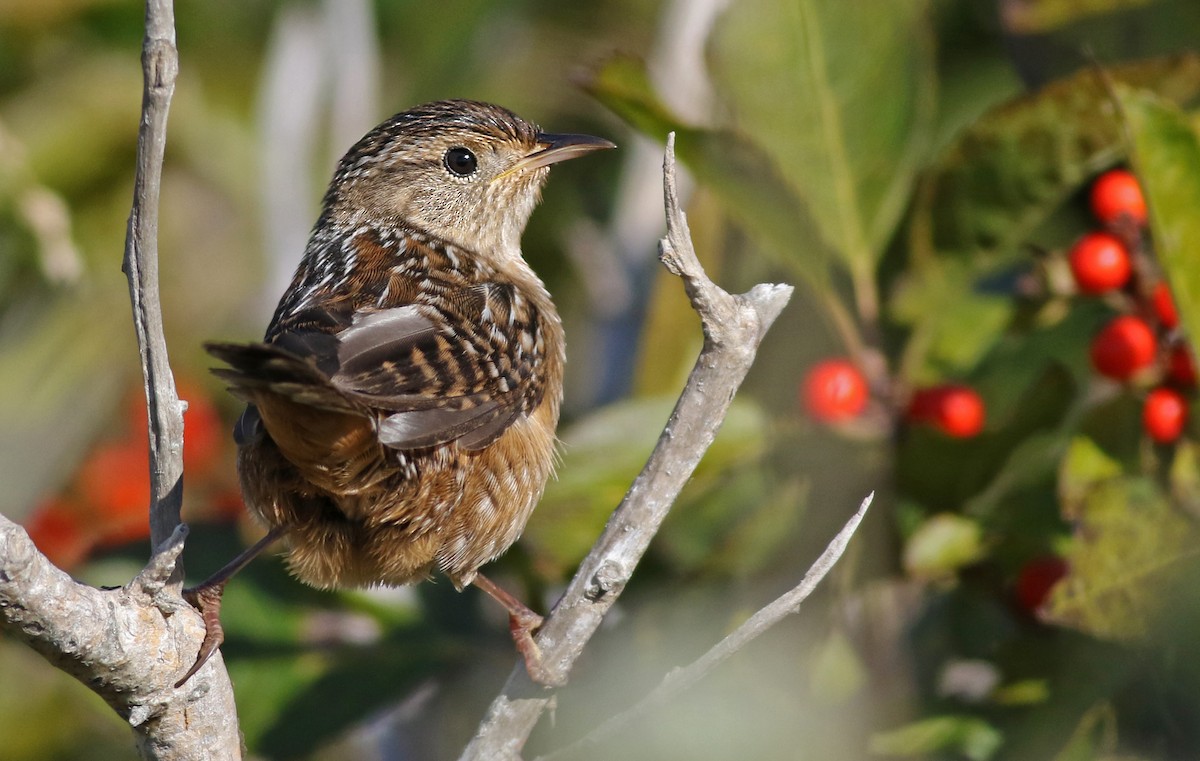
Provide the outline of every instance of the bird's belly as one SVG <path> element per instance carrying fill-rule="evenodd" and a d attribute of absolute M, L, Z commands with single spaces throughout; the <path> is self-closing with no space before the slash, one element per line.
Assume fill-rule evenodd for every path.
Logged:
<path fill-rule="evenodd" d="M 554 456 L 554 422 L 540 409 L 531 416 L 516 421 L 495 443 L 478 452 L 469 452 L 452 445 L 412 454 L 372 488 L 338 495 L 308 482 L 268 439 L 242 450 L 239 467 L 249 510 L 268 526 L 287 526 L 289 569 L 305 583 L 321 588 L 403 585 L 421 580 L 440 570 L 459 588 L 470 582 L 479 567 L 505 551 L 519 537 L 552 471 Z"/>

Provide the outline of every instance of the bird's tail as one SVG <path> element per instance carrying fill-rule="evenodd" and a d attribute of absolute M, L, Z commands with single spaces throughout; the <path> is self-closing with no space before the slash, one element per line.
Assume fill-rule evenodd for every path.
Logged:
<path fill-rule="evenodd" d="M 209 342 L 204 344 L 205 351 L 227 364 L 228 368 L 214 368 L 211 372 L 228 383 L 230 392 L 250 404 L 259 404 L 264 394 L 281 397 L 293 403 L 334 412 L 362 414 L 361 407 L 352 402 L 333 385 L 327 373 L 320 368 L 314 358 L 302 356 L 274 344 Z"/>

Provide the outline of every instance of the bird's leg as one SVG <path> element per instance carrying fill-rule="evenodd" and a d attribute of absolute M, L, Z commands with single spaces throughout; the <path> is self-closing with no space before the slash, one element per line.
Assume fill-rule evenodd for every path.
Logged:
<path fill-rule="evenodd" d="M 516 648 L 524 660 L 527 671 L 532 681 L 545 686 L 560 687 L 565 684 L 565 680 L 558 676 L 550 673 L 543 663 L 540 650 L 534 641 L 532 634 L 543 624 L 543 618 L 525 605 L 513 595 L 497 585 L 482 574 L 477 573 L 471 582 L 502 605 L 509 612 L 509 626 Z"/>
<path fill-rule="evenodd" d="M 286 532 L 286 528 L 275 526 L 255 544 L 244 551 L 199 585 L 183 590 L 183 597 L 200 612 L 205 626 L 205 634 L 193 665 L 175 685 L 178 689 L 195 675 L 198 671 L 224 641 L 224 634 L 220 619 L 220 611 L 224 589 L 228 581 Z"/>

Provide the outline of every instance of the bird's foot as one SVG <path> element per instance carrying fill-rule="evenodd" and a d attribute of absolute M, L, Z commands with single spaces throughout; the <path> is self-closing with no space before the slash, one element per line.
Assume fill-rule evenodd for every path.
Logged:
<path fill-rule="evenodd" d="M 532 636 L 542 625 L 544 618 L 526 607 L 521 611 L 509 613 L 509 627 L 516 649 L 523 659 L 530 679 L 537 684 L 549 687 L 564 687 L 567 680 L 548 669 L 543 661 L 541 651 Z"/>
<path fill-rule="evenodd" d="M 541 651 L 533 639 L 533 635 L 542 625 L 544 619 L 511 594 L 482 574 L 476 574 L 471 582 L 499 602 L 509 613 L 509 625 L 515 646 L 525 662 L 527 672 L 532 682 L 549 687 L 562 687 L 567 683 L 565 676 L 557 674 L 548 669 L 543 661 Z"/>
<path fill-rule="evenodd" d="M 174 686 L 179 688 L 194 676 L 224 641 L 224 634 L 220 619 L 220 612 L 225 583 L 222 581 L 217 583 L 206 582 L 201 585 L 183 590 L 184 599 L 199 611 L 205 626 L 205 634 L 193 665 Z"/>

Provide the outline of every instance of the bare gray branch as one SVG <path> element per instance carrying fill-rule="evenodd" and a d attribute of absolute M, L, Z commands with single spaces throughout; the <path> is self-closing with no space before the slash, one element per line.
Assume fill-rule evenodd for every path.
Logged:
<path fill-rule="evenodd" d="M 729 295 L 707 278 L 695 254 L 676 190 L 673 133 L 668 139 L 664 165 L 664 189 L 668 232 L 660 244 L 660 258 L 668 270 L 680 277 L 691 302 L 702 322 L 706 343 L 652 455 L 536 637 L 546 667 L 563 680 L 624 587 L 678 495 L 713 440 L 737 390 L 753 362 L 760 340 L 792 295 L 791 285 L 759 285 L 743 296 Z M 518 759 L 521 748 L 554 694 L 531 684 L 522 666 L 517 665 L 460 759 Z"/>
<path fill-rule="evenodd" d="M 669 673 L 658 686 L 636 703 L 605 722 L 579 741 L 539 759 L 545 761 L 568 757 L 583 746 L 593 744 L 611 737 L 630 722 L 661 706 L 695 684 L 714 668 L 791 614 L 798 612 L 800 606 L 811 594 L 840 558 L 858 527 L 874 497 L 873 492 L 862 501 L 858 510 L 829 544 L 796 586 L 759 610 L 740 626 L 694 662 Z"/>
<path fill-rule="evenodd" d="M 128 223 L 123 269 L 128 277 L 132 309 L 148 403 L 151 474 L 150 522 L 153 547 L 166 541 L 179 523 L 182 491 L 183 405 L 178 398 L 167 355 L 159 293 L 157 241 L 160 191 L 168 112 L 178 70 L 173 9 L 171 0 L 146 0 L 146 29 L 142 57 L 144 76 L 142 115 L 139 127 L 133 203 Z"/>
<path fill-rule="evenodd" d="M 144 93 L 138 139 L 136 177 L 124 259 L 148 400 L 152 493 L 150 519 L 153 554 L 146 568 L 124 588 L 100 590 L 76 582 L 39 553 L 23 529 L 0 516 L 0 628 L 32 646 L 52 664 L 85 683 L 132 725 L 142 758 L 164 761 L 182 759 L 239 759 L 242 752 L 232 688 L 219 655 L 181 690 L 171 686 L 195 656 L 203 629 L 197 614 L 179 596 L 183 573 L 178 562 L 187 532 L 179 517 L 182 495 L 183 403 L 178 399 L 168 361 L 158 284 L 157 241 L 159 200 L 168 111 L 178 68 L 171 0 L 146 1 L 146 34 L 143 47 Z"/>
<path fill-rule="evenodd" d="M 188 616 L 175 615 L 172 601 L 181 602 L 176 594 L 163 595 L 163 588 L 172 573 L 187 530 L 182 527 L 155 555 L 149 566 L 124 588 L 101 590 L 76 582 L 39 553 L 22 527 L 0 516 L 0 628 L 32 647 L 54 665 L 89 686 L 131 725 L 143 758 L 164 761 L 187 759 L 236 759 L 242 757 L 232 690 L 214 679 L 191 683 L 187 691 L 172 688 L 173 682 L 194 656 L 195 622 Z"/>

